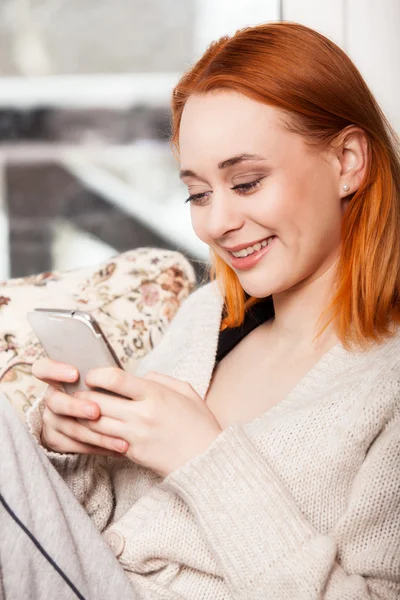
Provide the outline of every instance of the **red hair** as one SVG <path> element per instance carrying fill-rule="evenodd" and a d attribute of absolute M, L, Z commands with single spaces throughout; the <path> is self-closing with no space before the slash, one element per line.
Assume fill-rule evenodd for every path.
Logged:
<path fill-rule="evenodd" d="M 388 327 L 393 323 L 400 323 L 399 288 L 400 258 L 400 146 L 398 137 L 386 118 L 361 75 L 346 53 L 325 36 L 305 26 L 290 22 L 271 22 L 240 29 L 232 36 L 224 36 L 210 44 L 202 57 L 180 79 L 172 94 L 172 150 L 179 149 L 179 133 L 182 111 L 189 96 L 206 94 L 218 90 L 229 90 L 240 93 L 256 101 L 277 107 L 283 111 L 283 125 L 289 131 L 302 136 L 310 151 L 320 152 L 333 143 L 345 127 L 355 125 L 364 129 L 368 144 L 367 172 L 358 190 L 348 197 L 350 202 L 342 219 L 340 254 L 337 267 L 333 300 L 320 317 L 330 312 L 331 318 L 315 338 L 320 336 L 334 319 L 338 338 L 348 350 L 352 343 L 362 347 L 393 334 Z M 242 325 L 247 308 L 259 302 L 259 298 L 247 297 L 235 272 L 210 249 L 211 265 L 208 274 L 211 280 L 217 280 L 225 296 L 224 314 L 220 329 Z"/>

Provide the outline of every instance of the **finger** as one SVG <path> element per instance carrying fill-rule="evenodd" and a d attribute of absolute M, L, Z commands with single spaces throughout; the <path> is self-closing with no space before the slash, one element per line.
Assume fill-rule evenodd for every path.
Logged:
<path fill-rule="evenodd" d="M 105 367 L 103 368 L 93 369 L 88 372 L 84 382 L 91 388 L 101 388 L 105 390 L 113 392 L 128 399 L 137 400 L 143 400 L 150 392 L 155 383 L 135 376 L 117 367 Z"/>
<path fill-rule="evenodd" d="M 95 421 L 90 421 L 88 420 L 82 423 L 79 421 L 82 425 L 94 432 L 108 437 L 125 439 L 127 434 L 126 428 L 122 422 L 111 417 L 106 416 L 102 416 Z M 130 421 L 130 427 L 132 424 Z"/>
<path fill-rule="evenodd" d="M 125 422 L 128 418 L 131 419 L 132 409 L 132 403 L 129 399 L 94 391 L 85 391 L 81 390 L 74 393 L 73 396 L 77 401 L 85 405 L 95 405 L 99 407 L 99 411 L 101 415 L 110 417 L 120 422 Z"/>
<path fill-rule="evenodd" d="M 118 452 L 106 449 L 72 440 L 60 432 L 54 432 L 51 438 L 51 442 L 48 442 L 45 436 L 43 434 L 41 441 L 42 445 L 48 450 L 63 453 L 68 453 L 89 454 L 119 458 L 124 455 Z"/>
<path fill-rule="evenodd" d="M 79 376 L 78 370 L 74 366 L 47 358 L 43 358 L 34 362 L 32 366 L 32 374 L 38 379 L 52 385 L 53 382 L 73 382 L 77 380 Z"/>
<path fill-rule="evenodd" d="M 45 393 L 45 399 L 46 405 L 54 414 L 71 417 L 89 419 L 97 419 L 100 415 L 100 409 L 98 405 L 88 399 L 88 400 L 84 402 L 73 396 L 68 395 L 63 390 L 50 386 Z"/>
<path fill-rule="evenodd" d="M 59 420 L 54 429 L 56 433 L 61 433 L 68 438 L 76 442 L 99 447 L 105 449 L 125 453 L 128 449 L 129 443 L 119 437 L 111 437 L 91 430 L 87 427 L 81 424 L 73 418 L 64 417 L 61 424 Z M 47 439 L 49 439 L 49 435 L 47 433 Z"/>

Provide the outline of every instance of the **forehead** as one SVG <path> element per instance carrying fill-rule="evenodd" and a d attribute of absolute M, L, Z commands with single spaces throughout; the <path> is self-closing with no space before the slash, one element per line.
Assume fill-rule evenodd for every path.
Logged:
<path fill-rule="evenodd" d="M 189 97 L 182 114 L 179 137 L 181 161 L 187 163 L 198 159 L 204 154 L 209 156 L 213 154 L 224 157 L 243 152 L 261 153 L 267 151 L 269 147 L 274 148 L 276 153 L 280 137 L 287 135 L 282 128 L 279 121 L 281 115 L 279 109 L 253 100 L 244 95 L 233 92 L 219 91 L 200 96 L 193 96 Z"/>

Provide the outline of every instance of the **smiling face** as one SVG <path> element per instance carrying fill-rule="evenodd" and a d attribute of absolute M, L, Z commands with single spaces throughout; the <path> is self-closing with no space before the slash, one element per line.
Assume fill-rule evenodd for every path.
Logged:
<path fill-rule="evenodd" d="M 205 95 L 189 97 L 183 111 L 179 139 L 181 170 L 195 173 L 182 176 L 190 195 L 204 194 L 202 198 L 193 199 L 190 206 L 193 229 L 198 237 L 212 248 L 236 273 L 243 288 L 248 294 L 259 298 L 301 286 L 323 275 L 338 258 L 343 207 L 339 194 L 340 164 L 334 153 L 311 153 L 300 136 L 286 131 L 280 122 L 283 113 L 277 108 L 256 102 L 243 95 L 228 90 Z M 235 259 L 227 249 L 243 244 L 247 246 L 273 235 L 277 236 L 268 251 L 261 250 L 259 256 L 254 255 L 250 267 L 239 259 Z M 242 161 L 226 165 L 221 164 L 234 156 L 245 154 L 256 155 L 264 159 Z M 243 184 L 253 184 L 247 187 L 232 188 Z"/>

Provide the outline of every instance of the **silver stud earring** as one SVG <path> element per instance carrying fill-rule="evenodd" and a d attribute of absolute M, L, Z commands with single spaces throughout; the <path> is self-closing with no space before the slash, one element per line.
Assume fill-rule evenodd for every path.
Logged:
<path fill-rule="evenodd" d="M 344 184 L 343 186 L 343 190 L 346 191 L 348 191 L 350 188 L 348 184 Z"/>

